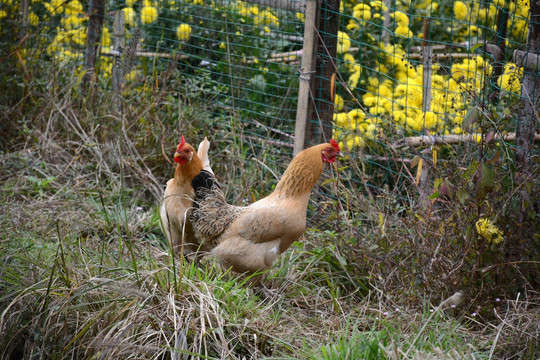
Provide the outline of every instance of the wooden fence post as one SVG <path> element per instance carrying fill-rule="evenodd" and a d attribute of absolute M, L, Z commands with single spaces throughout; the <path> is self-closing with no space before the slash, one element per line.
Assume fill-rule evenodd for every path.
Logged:
<path fill-rule="evenodd" d="M 431 45 L 430 36 L 430 18 L 424 18 L 423 40 L 423 88 L 422 107 L 422 111 L 425 112 L 431 111 L 431 87 L 433 68 L 432 64 L 433 62 L 433 49 Z"/>
<path fill-rule="evenodd" d="M 23 37 L 28 33 L 29 23 L 29 5 L 30 1 L 28 0 L 21 0 L 21 5 L 22 27 L 23 33 L 21 37 Z"/>
<path fill-rule="evenodd" d="M 517 170 L 521 175 L 525 175 L 530 169 L 531 162 L 530 157 L 534 144 L 534 138 L 538 122 L 538 101 L 540 94 L 540 58 L 539 54 L 540 38 L 540 1 L 531 1 L 531 18 L 527 46 L 525 55 L 518 51 L 514 51 L 514 60 L 517 66 L 524 67 L 524 72 L 522 84 L 521 105 L 518 111 L 518 121 L 516 135 L 516 146 L 517 144 L 516 160 Z"/>
<path fill-rule="evenodd" d="M 295 137 L 293 155 L 294 156 L 304 148 L 305 144 L 305 138 L 310 106 L 310 90 L 312 87 L 312 76 L 315 70 L 315 53 L 317 41 L 316 26 L 317 24 L 318 0 L 308 0 L 306 4 L 304 28 L 304 33 L 302 59 L 300 73 L 300 79 L 297 110 L 295 129 Z"/>
<path fill-rule="evenodd" d="M 307 131 L 307 138 L 311 145 L 325 141 L 329 142 L 332 137 L 332 129 L 334 106 L 334 85 L 336 70 L 336 59 L 338 40 L 337 36 L 339 28 L 339 16 L 340 0 L 324 0 L 321 6 L 317 29 L 319 38 L 316 62 L 316 72 L 312 92 L 315 101 L 314 106 L 314 111 L 311 112 L 311 120 L 308 124 Z"/>
<path fill-rule="evenodd" d="M 304 47 L 302 63 L 302 69 L 295 136 L 294 155 L 302 150 L 304 146 L 323 141 L 329 141 L 332 136 L 332 127 L 334 104 L 334 82 L 336 72 L 335 61 L 338 40 L 337 36 L 339 25 L 339 12 L 340 0 L 325 0 L 314 10 L 313 0 L 307 2 L 304 41 Z M 308 24 L 308 12 L 313 12 L 317 15 L 309 14 L 310 21 L 315 21 L 316 27 L 313 31 L 311 23 Z M 304 67 L 305 55 L 315 57 L 307 60 Z M 317 51 L 312 52 L 312 47 Z M 313 38 L 313 44 L 311 44 L 311 38 Z M 304 87 L 309 84 L 308 88 Z"/>
<path fill-rule="evenodd" d="M 84 67 L 86 71 L 83 81 L 84 85 L 88 85 L 91 79 L 93 79 L 95 72 L 96 59 L 99 51 L 99 47 L 104 19 L 105 9 L 105 0 L 90 0 L 89 5 L 89 19 L 87 31 L 86 48 L 84 59 Z"/>
<path fill-rule="evenodd" d="M 121 60 L 120 60 L 125 47 L 125 27 L 124 12 L 120 10 L 115 13 L 113 29 L 113 47 L 114 61 L 112 71 L 112 86 L 114 94 L 113 95 L 113 105 L 118 111 L 120 103 L 120 95 L 123 85 L 124 72 Z"/>

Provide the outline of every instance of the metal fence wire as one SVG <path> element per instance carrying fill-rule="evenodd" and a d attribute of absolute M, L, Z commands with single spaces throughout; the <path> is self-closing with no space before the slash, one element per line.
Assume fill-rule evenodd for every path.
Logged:
<path fill-rule="evenodd" d="M 478 142 L 490 130 L 512 147 L 524 102 L 531 104 L 537 122 L 537 86 L 526 89 L 521 85 L 526 73 L 538 81 L 538 35 L 530 34 L 538 23 L 531 20 L 532 6 L 538 6 L 528 0 L 464 1 L 402 0 L 370 1 L 344 0 L 319 0 L 315 18 L 306 12 L 312 0 L 213 0 L 127 0 L 103 3 L 105 15 L 100 43 L 100 56 L 96 69 L 98 76 L 107 81 L 113 77 L 114 63 L 133 55 L 133 66 L 125 66 L 117 85 L 136 91 L 146 76 L 160 74 L 174 61 L 184 78 L 205 87 L 205 99 L 212 104 L 212 116 L 233 119 L 244 137 L 261 148 L 270 142 L 284 142 L 292 148 L 301 105 L 309 108 L 304 112 L 307 123 L 306 145 L 332 135 L 354 156 L 368 156 L 370 164 L 391 171 L 383 159 L 385 154 L 396 149 L 395 140 L 400 139 L 408 144 L 422 143 L 426 138 L 413 138 L 418 135 L 445 136 L 446 141 L 467 144 Z M 45 53 L 67 69 L 81 71 L 91 8 L 103 0 L 86 2 L 57 0 L 24 2 L 28 5 L 26 25 L 41 30 Z M 314 56 L 309 68 L 303 63 L 308 26 L 314 28 Z M 14 0 L 1 0 L 0 17 L 5 17 Z M 299 99 L 302 81 L 308 78 L 307 101 Z M 531 144 L 528 151 L 537 151 Z"/>

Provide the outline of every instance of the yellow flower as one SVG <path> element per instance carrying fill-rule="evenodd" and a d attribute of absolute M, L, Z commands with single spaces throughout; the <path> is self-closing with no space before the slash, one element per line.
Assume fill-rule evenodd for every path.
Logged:
<path fill-rule="evenodd" d="M 137 0 L 126 0 L 126 4 L 128 7 L 132 7 L 136 2 L 137 4 Z"/>
<path fill-rule="evenodd" d="M 504 239 L 502 231 L 487 218 L 482 218 L 477 221 L 475 226 L 478 234 L 489 242 L 495 244 L 501 243 Z"/>
<path fill-rule="evenodd" d="M 519 94 L 521 90 L 521 82 L 520 80 L 522 73 L 515 64 L 511 63 L 507 63 L 504 68 L 504 72 L 502 76 L 500 76 L 497 82 L 498 86 L 504 91 Z"/>
<path fill-rule="evenodd" d="M 358 84 L 361 74 L 361 68 L 357 68 L 359 69 L 353 73 L 352 73 L 347 81 L 347 85 L 350 89 L 354 89 L 357 88 Z"/>
<path fill-rule="evenodd" d="M 347 23 L 346 29 L 350 31 L 354 31 L 360 29 L 360 27 L 358 23 L 352 19 L 350 19 L 348 25 Z"/>
<path fill-rule="evenodd" d="M 461 20 L 462 21 L 466 19 L 468 17 L 469 13 L 468 7 L 464 2 L 460 1 L 456 1 L 454 4 L 453 11 L 454 9 L 454 15 L 457 20 Z"/>
<path fill-rule="evenodd" d="M 73 14 L 77 15 L 82 13 L 83 9 L 83 7 L 81 3 L 77 0 L 73 0 L 71 1 L 65 5 L 65 13 L 70 15 Z"/>
<path fill-rule="evenodd" d="M 141 13 L 141 22 L 144 24 L 150 24 L 157 20 L 158 14 L 157 10 L 155 7 L 146 5 L 142 8 Z"/>
<path fill-rule="evenodd" d="M 72 31 L 74 32 L 72 38 L 72 39 L 75 44 L 81 45 L 85 45 L 86 43 L 86 36 L 87 38 L 86 28 L 84 27 L 82 27 Z"/>
<path fill-rule="evenodd" d="M 432 129 L 437 127 L 437 125 L 439 125 L 439 115 L 431 111 L 428 111 L 424 113 L 424 117 L 425 125 L 426 127 Z"/>
<path fill-rule="evenodd" d="M 30 25 L 34 26 L 38 25 L 39 21 L 39 18 L 34 12 L 30 12 L 29 15 L 29 19 Z"/>
<path fill-rule="evenodd" d="M 347 128 L 347 125 L 348 127 L 350 121 L 347 113 L 343 112 L 341 113 L 335 113 L 333 116 L 333 120 L 335 121 L 336 127 L 341 128 Z"/>
<path fill-rule="evenodd" d="M 350 135 L 346 136 L 345 141 L 343 144 L 345 150 L 350 151 L 358 147 L 362 147 L 366 146 L 364 140 L 357 135 Z"/>
<path fill-rule="evenodd" d="M 364 122 L 366 115 L 361 109 L 353 109 L 348 112 L 347 115 L 348 121 L 349 119 L 350 128 L 353 129 L 357 128 L 360 123 Z"/>
<path fill-rule="evenodd" d="M 135 80 L 139 74 L 140 73 L 138 69 L 137 71 L 136 69 L 131 71 L 127 74 L 125 76 L 126 81 L 130 82 L 131 81 Z"/>
<path fill-rule="evenodd" d="M 408 16 L 404 13 L 400 11 L 395 11 L 392 15 L 392 16 L 398 25 L 398 27 L 409 27 L 409 20 Z"/>
<path fill-rule="evenodd" d="M 190 25 L 184 23 L 179 25 L 176 31 L 177 38 L 181 41 L 183 42 L 187 42 L 192 32 L 192 29 Z"/>
<path fill-rule="evenodd" d="M 261 24 L 268 25 L 279 26 L 280 23 L 278 18 L 271 12 L 267 10 L 265 10 L 259 13 L 260 20 L 261 19 L 262 19 Z"/>
<path fill-rule="evenodd" d="M 337 53 L 339 54 L 346 53 L 349 49 L 351 45 L 351 41 L 349 36 L 345 33 L 340 31 L 338 31 L 337 38 L 338 36 Z"/>
<path fill-rule="evenodd" d="M 354 6 L 353 11 L 353 17 L 354 17 L 361 20 L 366 20 L 364 21 L 370 20 L 372 16 L 371 11 L 371 7 L 367 4 L 365 4 L 361 3 Z"/>
<path fill-rule="evenodd" d="M 112 42 L 111 43 L 110 33 L 109 29 L 107 27 L 103 27 L 102 31 L 102 35 L 101 46 L 104 48 L 111 46 Z"/>
<path fill-rule="evenodd" d="M 1 20 L 6 17 L 7 17 L 7 12 L 3 10 L 0 10 L 0 20 Z"/>
<path fill-rule="evenodd" d="M 132 7 L 125 7 L 127 8 L 123 8 L 122 10 L 124 14 L 125 24 L 132 26 L 136 25 L 135 24 L 135 12 Z"/>
<path fill-rule="evenodd" d="M 63 0 L 51 0 L 51 2 L 49 3 L 45 2 L 44 4 L 48 11 L 53 15 L 55 15 L 63 13 L 64 9 L 64 7 L 62 6 L 64 2 Z"/>
<path fill-rule="evenodd" d="M 71 15 L 67 17 L 62 19 L 61 22 L 62 26 L 66 29 L 71 29 L 78 28 L 81 24 L 83 19 L 76 15 Z"/>
<path fill-rule="evenodd" d="M 295 17 L 298 18 L 296 19 L 302 22 L 306 21 L 305 20 L 305 14 L 303 13 L 295 13 Z"/>
<path fill-rule="evenodd" d="M 341 111 L 344 106 L 344 101 L 342 97 L 338 94 L 335 94 L 334 103 L 336 112 L 337 111 Z"/>
<path fill-rule="evenodd" d="M 257 15 L 259 14 L 259 8 L 257 6 L 253 6 L 251 7 L 247 9 L 247 10 L 252 13 L 250 14 Z"/>
<path fill-rule="evenodd" d="M 410 38 L 414 35 L 413 34 L 411 30 L 406 26 L 403 26 L 399 25 L 395 30 L 395 34 L 399 36 Z"/>
<path fill-rule="evenodd" d="M 384 1 L 377 0 L 376 1 L 372 1 L 368 4 L 373 8 L 374 8 L 378 10 L 386 11 L 389 8 L 382 2 Z"/>

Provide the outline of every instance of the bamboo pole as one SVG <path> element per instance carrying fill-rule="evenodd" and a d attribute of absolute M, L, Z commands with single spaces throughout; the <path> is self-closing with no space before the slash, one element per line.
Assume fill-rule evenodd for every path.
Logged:
<path fill-rule="evenodd" d="M 242 0 L 242 1 L 258 5 L 275 8 L 283 10 L 293 11 L 296 12 L 303 13 L 307 10 L 306 5 L 306 1 L 298 0 Z"/>
<path fill-rule="evenodd" d="M 297 113 L 295 127 L 295 138 L 293 156 L 299 153 L 304 148 L 305 142 L 305 137 L 309 113 L 310 89 L 312 79 L 312 75 L 315 69 L 315 58 L 316 42 L 317 38 L 316 33 L 316 28 L 318 0 L 308 0 L 306 5 L 305 16 L 304 41 L 303 46 L 303 53 L 301 66 Z"/>
<path fill-rule="evenodd" d="M 478 139 L 482 137 L 482 134 L 466 134 L 462 135 L 426 135 L 407 137 L 391 145 L 391 147 L 396 148 L 411 146 L 415 147 L 417 146 L 440 145 L 449 145 L 467 142 L 475 143 Z M 517 138 L 515 133 L 510 133 L 505 135 L 499 134 L 495 134 L 492 141 L 502 141 L 511 142 L 516 141 Z M 534 137 L 534 141 L 540 141 L 540 134 L 536 134 Z"/>

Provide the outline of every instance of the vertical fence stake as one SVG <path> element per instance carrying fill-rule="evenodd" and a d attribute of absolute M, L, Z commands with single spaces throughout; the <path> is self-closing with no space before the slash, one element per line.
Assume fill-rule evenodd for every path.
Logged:
<path fill-rule="evenodd" d="M 433 51 L 429 36 L 430 23 L 430 19 L 426 18 L 424 21 L 424 28 L 423 32 L 424 36 L 423 47 L 423 92 L 422 111 L 426 112 L 431 110 L 431 83 L 433 68 L 432 69 Z"/>
<path fill-rule="evenodd" d="M 113 105 L 118 111 L 120 103 L 120 93 L 122 89 L 122 85 L 124 75 L 123 72 L 123 67 L 120 60 L 125 46 L 125 25 L 124 12 L 120 10 L 115 13 L 113 29 L 113 44 L 114 62 L 112 70 L 112 87 L 114 92 L 113 97 Z"/>
<path fill-rule="evenodd" d="M 23 33 L 21 37 L 23 37 L 28 33 L 29 21 L 29 0 L 22 0 L 21 3 L 21 7 L 22 25 Z"/>
<path fill-rule="evenodd" d="M 323 0 L 318 13 L 317 26 L 317 34 L 318 40 L 316 56 L 316 72 L 312 84 L 311 92 L 314 101 L 311 101 L 312 111 L 308 111 L 309 115 L 307 126 L 306 137 L 308 144 L 319 143 L 323 141 L 329 141 L 332 136 L 332 127 L 334 107 L 333 81 L 335 80 L 337 47 L 338 43 L 339 17 L 340 0 Z"/>
<path fill-rule="evenodd" d="M 517 171 L 522 175 L 526 175 L 529 170 L 531 153 L 534 146 L 534 137 L 538 119 L 538 102 L 540 89 L 539 56 L 538 50 L 540 45 L 540 1 L 531 1 L 531 15 L 530 26 L 527 44 L 527 52 L 522 60 L 537 59 L 528 64 L 516 63 L 516 66 L 524 66 L 524 72 L 522 84 L 521 105 L 518 111 L 518 121 L 516 135 L 516 143 L 517 147 L 516 158 Z"/>
<path fill-rule="evenodd" d="M 318 5 L 318 0 L 308 0 L 306 4 L 305 17 L 305 22 L 302 59 L 300 73 L 300 78 L 297 113 L 295 127 L 295 139 L 294 143 L 293 156 L 299 153 L 305 147 L 305 138 L 310 106 L 310 91 L 312 80 L 312 75 L 315 69 L 315 54 L 317 38 L 316 31 L 316 25 Z"/>
<path fill-rule="evenodd" d="M 89 19 L 87 31 L 86 48 L 84 59 L 84 67 L 86 71 L 83 80 L 85 86 L 89 84 L 90 80 L 94 77 L 96 61 L 101 37 L 105 11 L 105 0 L 90 0 L 89 7 Z"/>

